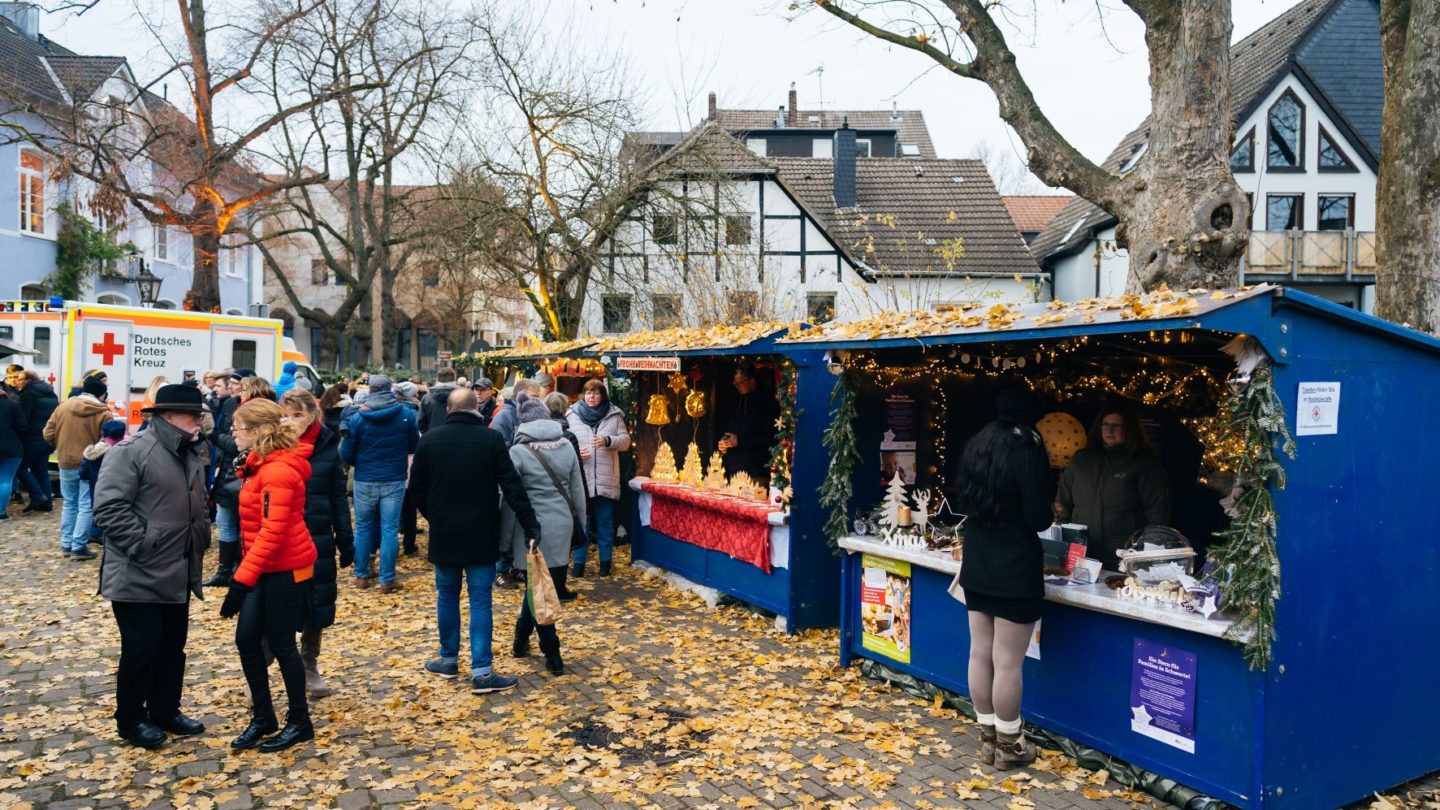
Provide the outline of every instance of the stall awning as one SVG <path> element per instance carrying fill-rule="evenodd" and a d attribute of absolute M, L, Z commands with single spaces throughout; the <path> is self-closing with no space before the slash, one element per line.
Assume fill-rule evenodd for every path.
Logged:
<path fill-rule="evenodd" d="M 522 361 L 531 361 L 565 357 L 579 357 L 585 350 L 598 342 L 598 338 L 582 337 L 565 341 L 531 342 L 507 348 L 486 352 L 480 358 L 483 363 Z"/>
<path fill-rule="evenodd" d="M 585 353 L 590 356 L 679 356 L 774 353 L 776 341 L 785 335 L 798 334 L 811 327 L 805 324 L 773 322 L 756 322 L 736 325 L 719 325 L 708 327 L 686 327 L 644 332 L 604 339 L 594 344 Z"/>

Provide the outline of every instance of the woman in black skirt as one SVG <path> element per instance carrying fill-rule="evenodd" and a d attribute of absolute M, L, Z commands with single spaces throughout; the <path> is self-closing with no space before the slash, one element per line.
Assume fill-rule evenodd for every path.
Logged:
<path fill-rule="evenodd" d="M 1043 598 L 1043 550 L 1037 533 L 1050 525 L 1055 491 L 1043 442 L 1033 427 L 1043 411 L 1040 401 L 1030 391 L 1018 387 L 1002 390 L 996 401 L 998 418 L 981 429 L 964 447 L 956 482 L 963 512 L 968 515 L 965 525 L 965 547 L 961 578 L 969 616 L 970 642 L 968 676 L 970 691 L 981 728 L 982 758 L 999 769 L 1017 768 L 1035 760 L 1035 752 L 1021 734 L 1022 665 Z"/>

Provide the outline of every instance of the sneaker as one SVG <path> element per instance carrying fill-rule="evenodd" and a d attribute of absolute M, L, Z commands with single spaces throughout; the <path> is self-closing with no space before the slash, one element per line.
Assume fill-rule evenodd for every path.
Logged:
<path fill-rule="evenodd" d="M 73 549 L 70 554 L 72 559 L 77 560 L 84 561 L 96 559 L 98 555 L 83 546 L 78 549 Z"/>
<path fill-rule="evenodd" d="M 495 585 L 499 587 L 512 589 L 520 587 L 521 582 L 515 571 L 505 571 L 496 575 Z"/>
<path fill-rule="evenodd" d="M 438 658 L 427 662 L 424 666 L 424 671 L 448 679 L 455 679 L 458 675 L 458 662 L 454 661 L 447 661 Z"/>
<path fill-rule="evenodd" d="M 473 676 L 471 680 L 471 694 L 484 694 L 505 691 L 515 687 L 518 682 L 517 678 L 503 675 L 493 672 L 489 675 L 481 676 Z"/>

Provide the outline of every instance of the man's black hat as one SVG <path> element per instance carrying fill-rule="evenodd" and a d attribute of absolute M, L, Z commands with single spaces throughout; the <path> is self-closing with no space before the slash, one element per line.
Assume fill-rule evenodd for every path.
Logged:
<path fill-rule="evenodd" d="M 179 384 L 168 384 L 163 386 L 157 391 L 154 405 L 142 409 L 143 414 L 164 411 L 172 411 L 201 414 L 205 412 L 202 392 L 196 387 Z"/>

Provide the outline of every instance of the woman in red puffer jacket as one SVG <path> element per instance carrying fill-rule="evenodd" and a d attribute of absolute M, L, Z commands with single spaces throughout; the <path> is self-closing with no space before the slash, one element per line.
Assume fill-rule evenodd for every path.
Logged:
<path fill-rule="evenodd" d="M 225 618 L 239 614 L 235 640 L 252 699 L 252 718 L 246 729 L 230 744 L 237 749 L 256 747 L 270 753 L 314 738 L 306 697 L 304 665 L 296 645 L 296 634 L 301 628 L 317 551 L 304 522 L 307 480 L 312 470 L 308 459 L 314 446 L 298 441 L 298 428 L 284 421 L 282 408 L 267 399 L 251 399 L 236 410 L 234 420 L 237 448 L 247 454 L 240 472 L 244 481 L 239 498 L 242 557 L 220 613 Z M 279 730 L 269 687 L 264 640 L 279 665 L 289 702 L 286 726 Z"/>

